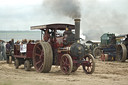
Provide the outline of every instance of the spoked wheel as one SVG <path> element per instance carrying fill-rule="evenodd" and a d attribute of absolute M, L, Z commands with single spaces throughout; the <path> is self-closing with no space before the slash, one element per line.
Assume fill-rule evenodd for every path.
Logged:
<path fill-rule="evenodd" d="M 26 71 L 30 71 L 31 67 L 30 61 L 29 60 L 25 60 L 24 64 L 24 68 Z"/>
<path fill-rule="evenodd" d="M 16 69 L 18 69 L 20 64 L 19 65 L 19 61 L 16 57 L 15 62 L 14 64 Z"/>
<path fill-rule="evenodd" d="M 50 71 L 51 69 L 52 64 L 53 60 L 53 56 L 52 49 L 49 43 L 47 42 L 41 42 L 37 43 L 34 47 L 33 54 L 33 63 L 35 68 L 37 72 L 42 72 L 46 73 Z"/>
<path fill-rule="evenodd" d="M 60 66 L 60 67 L 63 73 L 68 75 L 72 72 L 73 66 L 73 64 L 71 56 L 69 54 L 65 54 L 61 57 Z"/>
<path fill-rule="evenodd" d="M 83 59 L 83 61 L 87 62 L 82 64 L 82 65 L 84 72 L 88 74 L 92 74 L 95 70 L 95 64 L 94 57 L 90 54 L 88 55 L 86 55 Z"/>
<path fill-rule="evenodd" d="M 119 45 L 118 45 L 116 49 L 116 55 L 117 53 L 116 58 L 116 60 L 119 61 L 124 62 L 126 60 L 127 56 L 127 49 L 125 45 L 123 44 Z"/>

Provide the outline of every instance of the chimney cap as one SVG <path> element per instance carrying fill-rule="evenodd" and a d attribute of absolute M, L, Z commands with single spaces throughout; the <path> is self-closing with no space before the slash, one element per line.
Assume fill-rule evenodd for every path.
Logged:
<path fill-rule="evenodd" d="M 80 19 L 74 19 L 74 21 L 80 21 Z"/>

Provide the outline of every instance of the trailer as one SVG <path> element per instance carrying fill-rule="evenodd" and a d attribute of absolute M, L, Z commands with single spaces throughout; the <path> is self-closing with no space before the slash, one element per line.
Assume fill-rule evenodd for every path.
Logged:
<path fill-rule="evenodd" d="M 20 44 L 16 43 L 18 44 L 14 44 L 14 56 L 15 60 L 14 64 L 16 69 L 18 69 L 20 65 L 24 65 L 24 69 L 27 71 L 30 71 L 32 66 L 33 66 L 33 60 L 32 62 L 33 57 L 32 59 L 33 49 L 35 45 L 35 43 L 28 42 L 30 43 Z"/>

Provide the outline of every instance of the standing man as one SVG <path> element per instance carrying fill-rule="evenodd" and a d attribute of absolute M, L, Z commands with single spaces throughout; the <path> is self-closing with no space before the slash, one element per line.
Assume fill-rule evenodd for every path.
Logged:
<path fill-rule="evenodd" d="M 9 42 L 7 42 L 6 47 L 6 53 L 7 59 L 7 63 L 9 63 L 9 58 L 10 54 L 11 46 Z"/>
<path fill-rule="evenodd" d="M 2 41 L 0 41 L 0 59 L 1 61 L 3 56 L 2 55 Z"/>
<path fill-rule="evenodd" d="M 1 41 L 0 44 L 0 60 L 6 60 L 6 54 L 5 50 L 4 41 Z"/>

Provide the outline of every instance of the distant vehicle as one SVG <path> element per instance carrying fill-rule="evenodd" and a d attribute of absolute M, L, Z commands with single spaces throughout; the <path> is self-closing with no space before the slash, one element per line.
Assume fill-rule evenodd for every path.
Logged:
<path fill-rule="evenodd" d="M 95 54 L 97 55 L 97 54 L 99 54 L 99 53 L 97 53 L 97 50 L 96 53 L 94 53 L 94 50 L 97 49 L 98 46 L 99 46 L 100 43 L 100 41 L 90 41 L 90 40 L 86 42 L 86 45 L 87 45 L 88 49 L 89 50 L 89 53 L 93 54 L 96 59 Z M 98 51 L 99 52 L 99 51 Z"/>
<path fill-rule="evenodd" d="M 127 59 L 128 59 L 128 34 L 123 34 L 125 35 L 120 35 L 116 37 L 118 39 L 118 43 L 116 49 L 116 60 L 123 62 Z"/>
<path fill-rule="evenodd" d="M 107 60 L 111 61 L 115 60 L 123 62 L 128 58 L 127 55 L 127 51 L 128 47 L 127 49 L 128 41 L 128 37 L 127 39 L 128 35 L 128 34 L 124 35 L 115 36 L 115 34 L 112 34 L 106 33 L 102 35 L 101 38 L 101 43 L 99 47 L 97 49 L 101 52 L 100 56 L 101 54 L 101 60 L 105 60 L 109 61 Z M 95 49 L 94 53 L 96 51 Z"/>

